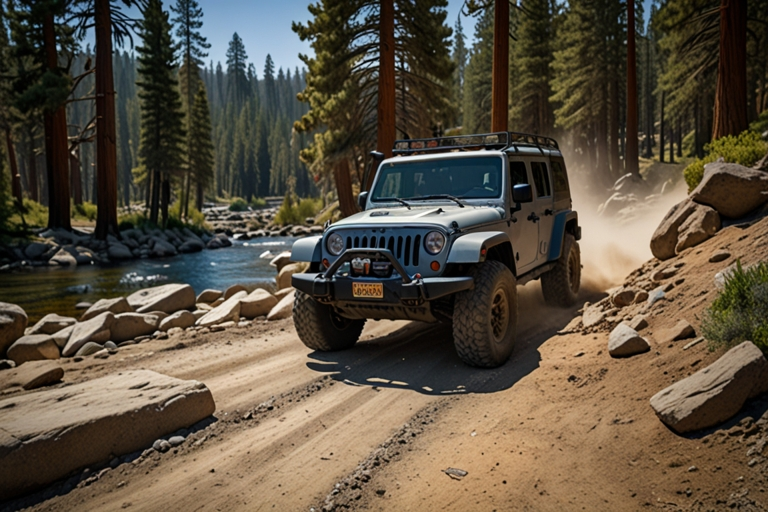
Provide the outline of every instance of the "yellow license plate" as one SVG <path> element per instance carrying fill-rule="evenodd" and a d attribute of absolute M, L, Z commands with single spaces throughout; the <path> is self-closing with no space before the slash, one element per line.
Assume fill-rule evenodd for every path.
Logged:
<path fill-rule="evenodd" d="M 352 292 L 354 297 L 359 298 L 376 298 L 380 299 L 383 298 L 383 283 L 362 283 L 354 282 L 352 285 Z"/>

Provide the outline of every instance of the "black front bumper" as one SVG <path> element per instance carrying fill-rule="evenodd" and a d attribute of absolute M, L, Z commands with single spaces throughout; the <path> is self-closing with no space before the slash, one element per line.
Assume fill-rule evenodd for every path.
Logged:
<path fill-rule="evenodd" d="M 414 306 L 472 288 L 474 283 L 472 277 L 445 277 L 411 278 L 389 250 L 384 249 L 350 249 L 343 253 L 326 272 L 295 274 L 291 277 L 293 287 L 324 303 L 339 302 L 352 302 L 382 305 L 395 305 Z M 389 278 L 361 277 L 340 276 L 335 274 L 342 264 L 359 256 L 390 260 L 397 274 Z M 365 283 L 383 283 L 383 298 L 363 298 L 354 296 L 352 290 L 354 282 Z"/>

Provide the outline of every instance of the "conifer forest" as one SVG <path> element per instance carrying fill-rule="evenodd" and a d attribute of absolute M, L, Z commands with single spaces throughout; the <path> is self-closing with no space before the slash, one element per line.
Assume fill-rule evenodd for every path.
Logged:
<path fill-rule="evenodd" d="M 36 203 L 48 207 L 48 226 L 68 229 L 74 210 L 96 205 L 96 237 L 117 234 L 118 207 L 144 206 L 152 223 L 165 223 L 173 204 L 184 217 L 208 204 L 241 198 L 253 206 L 268 196 L 318 197 L 347 215 L 356 211 L 355 194 L 371 185 L 369 151 L 389 153 L 394 139 L 491 132 L 494 61 L 494 1 L 466 0 L 457 19 L 447 19 L 447 0 L 319 0 L 308 4 L 309 20 L 285 28 L 285 38 L 300 38 L 312 47 L 301 68 L 283 68 L 268 55 L 265 62 L 252 62 L 242 36 L 232 33 L 224 62 L 208 59 L 205 14 L 195 0 L 179 0 L 164 4 L 159 0 L 3 0 L 0 6 L 0 167 L 0 208 L 4 220 Z M 656 0 L 631 4 L 618 0 L 515 0 L 509 3 L 506 122 L 509 130 L 554 136 L 573 158 L 574 172 L 586 181 L 606 186 L 636 168 L 635 157 L 671 162 L 704 157 L 711 140 L 768 129 L 768 0 Z M 465 33 L 461 21 L 475 17 L 474 39 Z M 139 18 L 128 16 L 129 7 L 138 8 Z M 382 112 L 381 102 L 391 102 L 391 112 Z"/>

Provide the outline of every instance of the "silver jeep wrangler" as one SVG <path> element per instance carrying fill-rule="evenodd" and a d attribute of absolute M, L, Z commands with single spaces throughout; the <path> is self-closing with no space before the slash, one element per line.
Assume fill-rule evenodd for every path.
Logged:
<path fill-rule="evenodd" d="M 366 319 L 402 319 L 452 322 L 454 343 L 459 357 L 468 365 L 493 368 L 507 362 L 515 344 L 517 317 L 517 285 L 540 278 L 546 303 L 566 307 L 575 303 L 580 284 L 581 265 L 578 241 L 581 236 L 577 213 L 573 211 L 564 159 L 555 140 L 541 136 L 508 132 L 489 134 L 396 141 L 394 157 L 380 162 L 371 191 L 361 193 L 358 199 L 362 211 L 327 227 L 322 235 L 300 239 L 293 244 L 291 261 L 311 263 L 307 273 L 293 275 L 292 284 L 296 288 L 293 316 L 298 336 L 307 347 L 323 352 L 351 348 L 359 338 Z"/>

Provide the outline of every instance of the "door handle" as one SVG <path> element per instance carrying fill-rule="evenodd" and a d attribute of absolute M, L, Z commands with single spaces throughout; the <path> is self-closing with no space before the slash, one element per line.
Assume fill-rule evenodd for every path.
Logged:
<path fill-rule="evenodd" d="M 532 212 L 527 218 L 527 220 L 534 222 L 534 223 L 539 221 L 540 219 L 536 214 Z"/>

